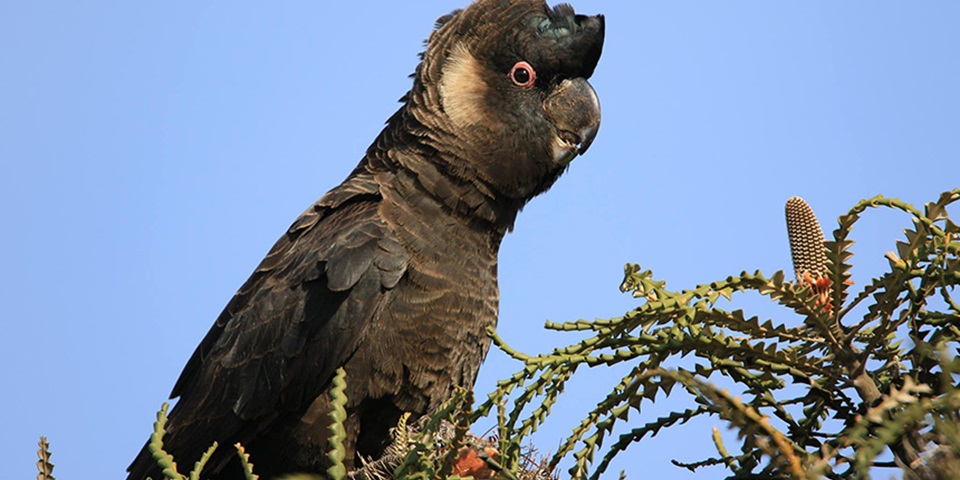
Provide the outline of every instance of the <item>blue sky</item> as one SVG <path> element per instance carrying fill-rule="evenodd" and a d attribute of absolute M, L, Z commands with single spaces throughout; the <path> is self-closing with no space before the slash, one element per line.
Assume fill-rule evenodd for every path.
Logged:
<path fill-rule="evenodd" d="M 58 479 L 118 478 L 149 433 L 151 423 L 187 358 L 218 313 L 277 237 L 306 206 L 347 176 L 408 88 L 418 51 L 437 17 L 465 4 L 465 0 L 425 2 L 286 2 L 282 3 L 4 2 L 0 7 L 0 195 L 3 207 L 0 337 L 0 459 L 9 478 L 31 478 L 38 436 L 49 436 Z M 782 205 L 792 194 L 805 197 L 828 230 L 859 199 L 881 193 L 920 204 L 960 185 L 960 3 L 950 1 L 738 2 L 623 2 L 579 0 L 578 11 L 607 14 L 607 43 L 593 82 L 603 104 L 603 125 L 593 146 L 548 193 L 529 204 L 501 248 L 501 335 L 514 347 L 531 354 L 574 339 L 542 329 L 543 321 L 618 316 L 636 303 L 618 290 L 624 262 L 640 262 L 677 290 L 746 270 L 790 270 Z M 720 469 L 690 475 L 668 463 L 671 458 L 693 461 L 712 452 L 708 421 L 656 437 L 633 448 L 621 464 L 631 478 L 721 478 Z M 550 450 L 620 376 L 600 370 L 575 380 L 536 439 L 541 450 Z M 858 225 L 854 278 L 861 286 L 886 265 L 882 257 L 907 222 L 903 216 L 878 211 Z M 492 351 L 476 386 L 481 395 L 519 366 Z"/>

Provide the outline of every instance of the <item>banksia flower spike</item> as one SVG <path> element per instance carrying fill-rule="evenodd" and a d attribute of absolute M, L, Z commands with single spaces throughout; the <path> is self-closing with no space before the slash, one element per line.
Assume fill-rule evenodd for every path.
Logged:
<path fill-rule="evenodd" d="M 812 209 L 802 198 L 795 196 L 786 201 L 785 212 L 788 235 L 796 279 L 799 286 L 809 286 L 812 293 L 817 296 L 817 305 L 826 310 L 831 309 L 830 298 L 830 288 L 831 282 L 827 276 L 827 265 L 826 250 L 824 244 L 825 239 L 820 225 Z"/>

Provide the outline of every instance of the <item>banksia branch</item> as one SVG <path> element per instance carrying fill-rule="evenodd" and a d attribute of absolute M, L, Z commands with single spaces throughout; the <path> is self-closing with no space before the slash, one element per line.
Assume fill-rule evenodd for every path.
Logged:
<path fill-rule="evenodd" d="M 328 415 L 330 420 L 328 442 L 329 450 L 327 455 L 330 465 L 327 470 L 328 478 L 335 480 L 343 480 L 347 474 L 344 462 L 346 434 L 344 423 L 347 418 L 345 407 L 347 403 L 346 391 L 346 372 L 341 366 L 337 370 L 332 382 L 332 387 L 330 391 L 330 402 L 331 410 Z"/>
<path fill-rule="evenodd" d="M 240 459 L 245 480 L 258 480 L 259 476 L 254 473 L 253 468 L 253 464 L 250 460 L 250 455 L 245 450 L 241 443 L 237 442 L 234 446 Z"/>
<path fill-rule="evenodd" d="M 46 437 L 41 436 L 38 444 L 40 448 L 37 452 L 39 459 L 36 465 L 39 472 L 37 476 L 37 480 L 55 480 L 52 474 L 54 466 L 50 461 L 51 455 Z"/>
<path fill-rule="evenodd" d="M 827 266 L 826 249 L 824 245 L 825 238 L 820 225 L 812 209 L 802 198 L 795 196 L 787 200 L 785 208 L 785 214 L 793 264 L 797 282 L 801 286 L 810 286 L 812 291 L 817 297 L 817 305 L 825 309 L 830 309 L 830 288 L 831 282 L 827 277 Z"/>

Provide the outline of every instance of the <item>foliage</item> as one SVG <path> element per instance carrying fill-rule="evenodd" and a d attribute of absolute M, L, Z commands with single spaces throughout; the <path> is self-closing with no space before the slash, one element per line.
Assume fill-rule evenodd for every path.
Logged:
<path fill-rule="evenodd" d="M 169 403 L 164 403 L 157 415 L 157 420 L 154 424 L 154 430 L 150 437 L 147 447 L 154 459 L 161 468 L 165 480 L 199 480 L 204 467 L 211 457 L 218 446 L 217 441 L 212 444 L 195 464 L 188 476 L 180 475 L 174 457 L 163 449 L 163 437 L 166 433 L 167 414 Z M 237 444 L 238 452 L 245 464 L 247 459 L 241 447 Z M 256 476 L 245 479 L 248 480 L 256 480 Z"/>
<path fill-rule="evenodd" d="M 701 416 L 718 416 L 737 432 L 739 452 L 729 452 L 718 431 L 713 437 L 719 456 L 692 463 L 674 463 L 693 470 L 712 465 L 726 466 L 733 478 L 869 478 L 871 468 L 899 466 L 916 478 L 936 478 L 937 469 L 960 467 L 960 432 L 957 346 L 960 335 L 960 308 L 951 295 L 960 280 L 960 229 L 948 216 L 946 207 L 960 198 L 960 190 L 953 190 L 921 211 L 899 200 L 878 197 L 862 201 L 841 218 L 831 241 L 824 242 L 825 265 L 800 269 L 797 282 L 786 281 L 782 270 L 770 276 L 746 272 L 687 290 L 671 291 L 648 270 L 627 264 L 622 290 L 642 300 L 641 306 L 616 319 L 546 324 L 549 329 L 590 334 L 576 343 L 534 357 L 517 352 L 494 335 L 495 343 L 525 367 L 503 382 L 478 409 L 481 415 L 496 410 L 504 467 L 515 467 L 520 443 L 541 425 L 572 375 L 582 367 L 625 365 L 630 370 L 582 420 L 551 459 L 551 467 L 571 457 L 571 478 L 598 478 L 621 451 L 649 436 Z M 879 207 L 893 208 L 911 216 L 913 226 L 887 257 L 890 269 L 854 295 L 850 291 L 851 230 L 866 210 Z M 755 292 L 785 307 L 782 319 L 764 319 L 719 305 L 744 292 Z M 693 398 L 692 406 L 643 423 L 629 422 L 631 414 L 641 414 L 645 405 L 670 396 L 670 405 L 677 405 L 675 389 Z M 709 383 L 710 377 L 721 377 L 735 394 Z M 877 461 L 887 449 L 894 462 Z M 613 439 L 615 427 L 625 431 Z"/>

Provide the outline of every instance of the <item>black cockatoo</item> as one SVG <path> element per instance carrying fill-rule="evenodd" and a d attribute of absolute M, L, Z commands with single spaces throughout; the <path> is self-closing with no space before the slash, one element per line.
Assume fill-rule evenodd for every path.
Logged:
<path fill-rule="evenodd" d="M 573 159 L 591 144 L 600 124 L 600 105 L 588 80 L 600 59 L 604 35 L 604 17 L 577 15 L 569 4 L 551 8 L 542 0 L 480 0 L 437 21 L 401 106 L 348 177 L 305 211 L 283 235 L 221 313 L 188 362 L 171 393 L 178 401 L 169 416 L 165 448 L 183 464 L 192 464 L 215 440 L 222 446 L 203 470 L 212 478 L 234 478 L 240 472 L 231 444 L 242 442 L 263 478 L 290 472 L 323 472 L 330 380 L 339 366 L 347 373 L 347 464 L 379 456 L 390 440 L 389 431 L 404 412 L 422 416 L 446 400 L 456 386 L 471 387 L 490 343 L 485 331 L 496 324 L 498 311 L 497 258 L 500 242 L 527 201 L 551 187 Z M 129 479 L 163 478 L 145 447 L 129 467 Z"/>

